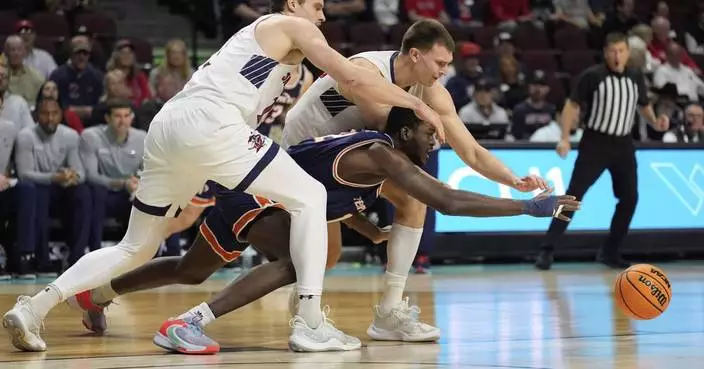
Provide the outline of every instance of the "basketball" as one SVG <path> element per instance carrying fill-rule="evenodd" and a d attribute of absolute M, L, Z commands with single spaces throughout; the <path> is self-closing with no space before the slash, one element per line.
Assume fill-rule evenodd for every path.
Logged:
<path fill-rule="evenodd" d="M 647 320 L 656 318 L 664 312 L 669 305 L 671 298 L 671 285 L 665 273 L 660 269 L 652 265 L 646 264 L 639 264 L 630 267 L 619 274 L 614 287 L 615 297 L 616 302 L 622 312 L 630 318 L 638 320 Z"/>

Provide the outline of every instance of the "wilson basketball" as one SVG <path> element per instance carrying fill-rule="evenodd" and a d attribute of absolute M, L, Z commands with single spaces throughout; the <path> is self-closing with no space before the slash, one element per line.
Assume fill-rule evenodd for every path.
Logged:
<path fill-rule="evenodd" d="M 631 267 L 620 273 L 615 284 L 615 299 L 617 304 L 623 313 L 632 319 L 643 320 L 647 320 L 656 318 L 666 310 L 669 305 L 671 298 L 671 285 L 665 273 L 660 269 L 652 265 L 646 264 L 639 264 Z"/>

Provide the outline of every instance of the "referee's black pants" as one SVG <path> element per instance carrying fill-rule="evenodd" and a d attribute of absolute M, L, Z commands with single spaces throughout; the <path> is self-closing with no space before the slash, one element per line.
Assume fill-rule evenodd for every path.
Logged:
<path fill-rule="evenodd" d="M 609 236 L 602 248 L 602 259 L 618 259 L 618 249 L 627 234 L 629 226 L 636 208 L 638 198 L 637 181 L 637 167 L 634 144 L 631 136 L 620 137 L 607 135 L 586 129 L 579 145 L 579 150 L 572 176 L 566 194 L 573 195 L 580 201 L 587 191 L 606 169 L 611 173 L 614 195 L 618 201 L 611 223 Z M 553 251 L 558 239 L 566 230 L 568 223 L 557 219 L 553 219 L 541 248 L 545 251 Z M 566 212 L 565 216 L 572 217 L 574 212 Z"/>

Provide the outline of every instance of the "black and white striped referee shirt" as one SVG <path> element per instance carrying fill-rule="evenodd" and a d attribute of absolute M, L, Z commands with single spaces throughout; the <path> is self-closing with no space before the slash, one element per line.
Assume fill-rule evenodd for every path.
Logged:
<path fill-rule="evenodd" d="M 622 73 L 617 73 L 610 70 L 603 63 L 591 67 L 585 70 L 578 79 L 577 84 L 570 96 L 571 101 L 580 105 L 585 114 L 584 120 L 586 129 L 614 136 L 625 136 L 630 134 L 636 117 L 637 106 L 645 106 L 649 103 L 643 74 L 637 69 L 628 68 Z"/>

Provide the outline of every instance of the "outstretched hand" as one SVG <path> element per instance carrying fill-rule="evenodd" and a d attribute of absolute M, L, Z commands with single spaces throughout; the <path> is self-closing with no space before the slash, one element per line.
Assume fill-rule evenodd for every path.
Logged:
<path fill-rule="evenodd" d="M 421 103 L 414 111 L 418 118 L 434 127 L 436 132 L 436 136 L 441 144 L 445 143 L 445 135 L 443 122 L 437 112 L 436 112 L 427 105 L 425 103 Z"/>
<path fill-rule="evenodd" d="M 548 188 L 532 199 L 527 201 L 526 206 L 526 213 L 529 215 L 539 217 L 547 217 L 549 216 L 568 222 L 572 219 L 561 213 L 564 211 L 578 211 L 581 207 L 581 202 L 576 200 L 575 196 L 568 195 L 552 196 L 553 188 Z"/>
<path fill-rule="evenodd" d="M 529 175 L 522 178 L 515 179 L 513 185 L 516 190 L 523 192 L 530 192 L 539 189 L 544 190 L 548 189 L 547 183 L 544 179 L 539 176 L 533 175 Z"/>

